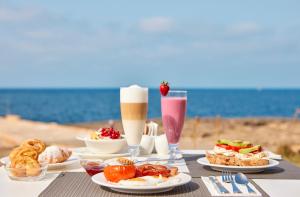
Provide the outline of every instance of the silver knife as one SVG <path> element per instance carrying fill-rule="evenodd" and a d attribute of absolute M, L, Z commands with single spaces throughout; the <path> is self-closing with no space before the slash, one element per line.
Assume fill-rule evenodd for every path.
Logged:
<path fill-rule="evenodd" d="M 229 192 L 217 179 L 213 176 L 209 176 L 209 180 L 210 180 L 217 191 L 222 194 L 223 193 L 229 193 Z"/>

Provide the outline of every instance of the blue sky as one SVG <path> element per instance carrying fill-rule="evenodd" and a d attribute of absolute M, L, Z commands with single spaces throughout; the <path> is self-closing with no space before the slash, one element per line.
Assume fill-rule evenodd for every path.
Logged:
<path fill-rule="evenodd" d="M 172 86 L 189 87 L 226 87 L 230 88 L 249 87 L 300 87 L 300 1 L 258 1 L 253 0 L 237 1 L 230 0 L 226 1 L 137 1 L 60 1 L 56 0 L 46 1 L 29 0 L 19 1 L 0 1 L 0 87 L 117 87 L 137 83 L 145 86 L 156 87 L 163 80 L 168 80 Z"/>

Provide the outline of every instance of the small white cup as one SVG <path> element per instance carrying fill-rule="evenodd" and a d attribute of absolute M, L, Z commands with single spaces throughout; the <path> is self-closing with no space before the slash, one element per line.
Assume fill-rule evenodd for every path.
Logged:
<path fill-rule="evenodd" d="M 155 141 L 155 137 L 154 136 L 144 135 L 143 135 L 141 140 L 140 147 L 141 153 L 144 155 L 148 155 L 152 153 L 154 148 Z"/>
<path fill-rule="evenodd" d="M 165 134 L 158 136 L 156 136 L 155 141 L 155 148 L 158 155 L 168 155 L 169 153 L 169 148 L 167 138 Z"/>

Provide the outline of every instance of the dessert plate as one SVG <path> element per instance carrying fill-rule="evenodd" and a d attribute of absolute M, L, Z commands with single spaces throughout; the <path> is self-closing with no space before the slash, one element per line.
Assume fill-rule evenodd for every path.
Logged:
<path fill-rule="evenodd" d="M 175 176 L 170 178 L 168 182 L 157 185 L 150 186 L 152 185 L 144 186 L 137 186 L 121 185 L 117 183 L 113 183 L 106 180 L 104 173 L 100 173 L 93 176 L 92 179 L 93 182 L 101 186 L 107 187 L 115 191 L 123 193 L 140 194 L 160 193 L 172 190 L 174 187 L 178 186 L 183 185 L 191 181 L 191 176 L 187 174 L 183 173 L 179 173 L 179 174 Z"/>
<path fill-rule="evenodd" d="M 48 168 L 49 170 L 56 169 L 64 167 L 77 163 L 79 164 L 79 158 L 76 156 L 71 156 L 69 159 L 61 163 L 48 164 Z M 10 161 L 8 157 L 4 157 L 0 159 L 1 162 L 4 163 L 8 163 Z"/>
<path fill-rule="evenodd" d="M 278 161 L 271 159 L 267 159 L 269 160 L 269 164 L 268 165 L 260 166 L 231 166 L 215 164 L 210 164 L 206 157 L 202 157 L 197 160 L 198 163 L 205 166 L 208 166 L 214 170 L 219 171 L 224 171 L 226 170 L 232 172 L 252 173 L 254 173 L 261 172 L 269 168 L 271 168 L 276 166 L 280 163 Z"/>
<path fill-rule="evenodd" d="M 77 156 L 71 156 L 69 159 L 61 163 L 48 164 L 48 169 L 56 169 L 71 165 L 77 163 L 79 164 L 79 157 Z"/>
<path fill-rule="evenodd" d="M 89 159 L 109 159 L 117 157 L 123 157 L 128 156 L 131 154 L 126 150 L 125 150 L 119 153 L 108 154 L 100 153 L 94 153 L 90 151 L 85 147 L 79 147 L 81 148 L 76 148 L 72 149 L 74 154 L 77 155 L 82 158 Z"/>

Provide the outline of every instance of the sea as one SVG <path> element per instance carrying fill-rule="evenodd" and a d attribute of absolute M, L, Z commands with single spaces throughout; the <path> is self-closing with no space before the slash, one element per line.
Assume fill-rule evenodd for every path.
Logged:
<path fill-rule="evenodd" d="M 64 124 L 89 122 L 120 119 L 119 89 L 0 89 L 0 115 L 3 116 L 7 114 L 17 114 L 23 118 L 36 121 L 53 122 Z M 249 117 L 293 117 L 297 108 L 300 108 L 300 89 L 187 89 L 188 94 L 187 117 L 214 117 L 219 116 L 228 118 Z M 149 89 L 149 104 L 148 115 L 149 119 L 161 117 L 160 98 L 160 92 L 156 89 Z"/>

